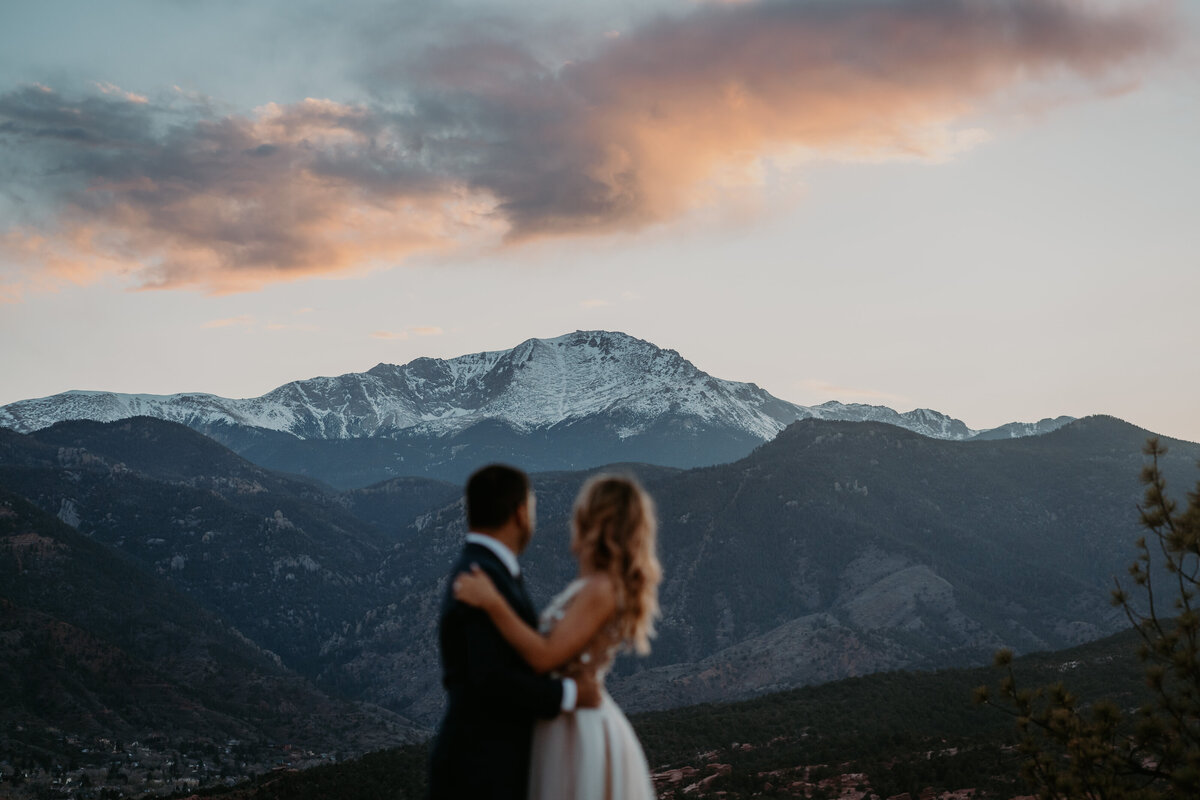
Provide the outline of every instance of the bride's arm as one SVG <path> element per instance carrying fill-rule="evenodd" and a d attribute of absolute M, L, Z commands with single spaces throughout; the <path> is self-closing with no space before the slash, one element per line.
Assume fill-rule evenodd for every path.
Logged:
<path fill-rule="evenodd" d="M 607 575 L 595 575 L 588 579 L 569 604 L 562 619 L 558 621 L 548 635 L 543 636 L 524 622 L 498 591 L 482 569 L 473 564 L 471 573 L 460 574 L 454 582 L 454 596 L 460 601 L 484 610 L 502 635 L 536 672 L 545 673 L 566 664 L 583 650 L 616 608 L 615 590 Z"/>

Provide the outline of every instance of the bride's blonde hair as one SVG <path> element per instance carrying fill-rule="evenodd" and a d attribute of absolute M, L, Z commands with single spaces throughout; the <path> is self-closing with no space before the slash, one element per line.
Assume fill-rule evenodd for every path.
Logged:
<path fill-rule="evenodd" d="M 656 551 L 656 521 L 653 501 L 635 480 L 627 477 L 602 474 L 592 478 L 581 489 L 574 506 L 571 548 L 582 564 L 587 564 L 611 577 L 617 593 L 616 625 L 623 643 L 642 654 L 650 652 L 649 639 L 655 635 L 654 624 L 659 615 L 657 590 L 662 574 Z"/>

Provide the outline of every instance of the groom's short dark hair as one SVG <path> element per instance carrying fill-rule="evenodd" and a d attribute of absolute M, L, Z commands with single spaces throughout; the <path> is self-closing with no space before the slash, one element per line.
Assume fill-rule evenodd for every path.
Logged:
<path fill-rule="evenodd" d="M 478 470 L 470 476 L 466 486 L 465 496 L 468 527 L 474 530 L 489 530 L 501 527 L 508 521 L 521 505 L 527 502 L 530 486 L 529 479 L 525 473 L 513 467 L 501 464 L 492 464 Z"/>

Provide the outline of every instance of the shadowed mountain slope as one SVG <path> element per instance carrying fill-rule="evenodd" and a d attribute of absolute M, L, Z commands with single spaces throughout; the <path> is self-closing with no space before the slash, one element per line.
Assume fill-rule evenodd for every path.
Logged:
<path fill-rule="evenodd" d="M 164 576 L 199 603 L 229 621 L 259 645 L 279 655 L 288 666 L 310 676 L 318 674 L 324 643 L 345 635 L 347 627 L 390 596 L 390 586 L 377 569 L 394 542 L 390 534 L 350 514 L 342 497 L 328 489 L 259 468 L 204 436 L 178 424 L 149 418 L 135 418 L 114 423 L 68 422 L 25 436 L 5 431 L 0 438 L 0 486 L 23 495 L 99 543 L 115 548 L 146 570 Z M 429 484 L 436 497 L 444 496 L 444 485 Z"/>
<path fill-rule="evenodd" d="M 1141 448 L 1148 433 L 1113 418 L 1093 417 L 1038 438 L 969 442 L 937 441 L 888 425 L 800 421 L 738 463 L 685 471 L 631 466 L 655 497 L 660 515 L 660 553 L 665 567 L 660 634 L 649 660 L 621 659 L 612 683 L 614 694 L 636 710 L 724 699 L 887 669 L 981 663 L 1000 645 L 1026 652 L 1085 642 L 1121 628 L 1124 620 L 1106 603 L 1113 576 L 1124 575 L 1136 540 Z M 421 670 L 434 648 L 437 599 L 463 534 L 462 507 L 452 502 L 418 521 L 390 558 L 410 576 L 400 603 L 372 613 L 343 668 L 369 697 L 422 719 L 436 719 L 441 699 L 435 669 Z M 586 472 L 536 475 L 540 531 L 524 559 L 528 582 L 539 603 L 574 576 L 566 535 L 571 502 Z M 1176 441 L 1165 467 L 1180 494 L 1192 484 L 1200 446 Z"/>
<path fill-rule="evenodd" d="M 266 768 L 284 743 L 319 750 L 366 751 L 413 738 L 418 732 L 405 721 L 381 710 L 367 711 L 326 696 L 165 581 L 79 533 L 10 492 L 0 489 L 0 721 L 0 750 L 10 758 L 45 755 L 47 748 L 66 748 L 56 755 L 67 755 L 72 748 L 62 736 L 67 734 L 75 741 L 156 739 L 224 744 L 232 739 L 264 743 L 254 754 Z"/>
<path fill-rule="evenodd" d="M 965 442 L 934 440 L 891 425 L 803 420 L 736 463 L 689 470 L 642 465 L 616 467 L 639 475 L 656 499 L 660 517 L 660 552 L 665 567 L 660 634 L 650 659 L 619 661 L 611 688 L 633 710 L 739 697 L 881 670 L 980 663 L 1002 644 L 1023 652 L 1063 646 L 1100 637 L 1123 624 L 1106 602 L 1112 576 L 1121 575 L 1133 552 L 1144 431 L 1111 418 L 1093 416 L 1041 437 Z M 0 482 L 164 577 L 322 686 L 384 706 L 427 725 L 437 721 L 441 706 L 435 635 L 439 597 L 465 528 L 455 486 L 406 478 L 342 494 L 261 470 L 174 423 L 139 418 L 116 424 L 76 423 L 29 435 L 0 433 Z M 588 471 L 536 474 L 540 531 L 523 561 L 532 593 L 541 604 L 575 575 L 566 540 L 571 504 Z M 1200 446 L 1174 441 L 1165 470 L 1180 493 L 1192 484 Z M 142 448 L 193 454 L 198 466 L 182 467 Z"/>

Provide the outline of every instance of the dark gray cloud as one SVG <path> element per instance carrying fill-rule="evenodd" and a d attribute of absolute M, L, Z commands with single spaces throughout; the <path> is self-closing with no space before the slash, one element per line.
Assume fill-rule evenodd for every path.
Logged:
<path fill-rule="evenodd" d="M 711 195 L 714 180 L 774 152 L 798 148 L 884 157 L 899 154 L 937 156 L 954 147 L 954 125 L 995 97 L 1050 83 L 1094 86 L 1129 77 L 1171 45 L 1171 6 L 1160 2 L 1112 9 L 1067 0 L 829 0 L 705 5 L 603 41 L 573 62 L 555 64 L 511 27 L 465 25 L 364 70 L 379 101 L 366 106 L 319 100 L 263 107 L 252 114 L 224 114 L 181 97 L 164 105 L 105 86 L 93 96 L 67 97 L 44 87 L 23 87 L 0 95 L 0 147 L 13 180 L 6 190 L 15 202 L 38 207 L 0 238 L 7 259 L 61 279 L 78 280 L 113 271 L 133 272 L 147 285 L 236 290 L 299 276 L 361 269 L 475 238 L 487 241 L 635 229 L 679 215 Z"/>

